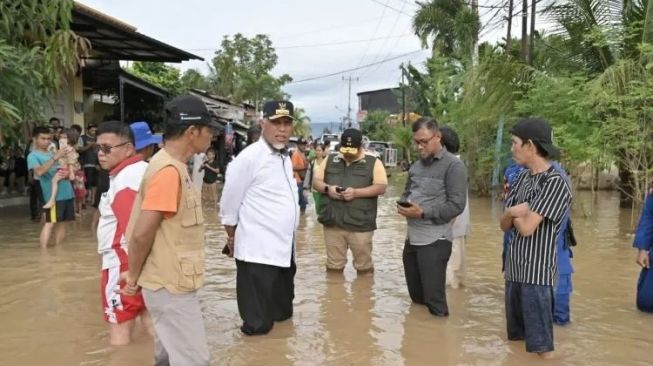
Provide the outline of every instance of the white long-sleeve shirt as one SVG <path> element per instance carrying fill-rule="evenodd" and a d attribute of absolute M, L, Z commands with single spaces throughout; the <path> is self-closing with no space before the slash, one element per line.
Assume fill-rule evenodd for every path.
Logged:
<path fill-rule="evenodd" d="M 242 261 L 272 265 L 282 267 L 289 267 L 294 248 L 293 242 L 294 236 L 299 220 L 298 191 L 293 175 L 292 163 L 290 157 L 275 151 L 261 138 L 260 140 L 245 149 L 229 164 L 220 204 L 220 217 L 223 225 L 237 226 L 235 236 L 235 258 Z"/>

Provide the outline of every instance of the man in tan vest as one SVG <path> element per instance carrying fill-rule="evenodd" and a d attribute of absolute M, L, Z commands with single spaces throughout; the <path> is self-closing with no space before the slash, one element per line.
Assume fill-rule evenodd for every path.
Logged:
<path fill-rule="evenodd" d="M 142 184 L 135 202 L 128 227 L 129 267 L 124 293 L 136 293 L 141 287 L 146 305 L 151 314 L 156 334 L 155 341 L 155 365 L 208 366 L 210 362 L 205 330 L 197 290 L 202 286 L 204 279 L 204 226 L 200 194 L 193 184 L 188 173 L 186 162 L 195 154 L 206 151 L 219 125 L 213 121 L 204 103 L 198 97 L 186 95 L 173 99 L 168 106 L 164 148 L 153 156 L 143 178 Z"/>

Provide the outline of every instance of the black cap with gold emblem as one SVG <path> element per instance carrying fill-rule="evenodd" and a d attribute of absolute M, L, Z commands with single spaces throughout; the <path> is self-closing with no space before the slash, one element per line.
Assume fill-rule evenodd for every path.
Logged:
<path fill-rule="evenodd" d="M 270 101 L 265 103 L 263 110 L 264 118 L 272 120 L 284 117 L 294 119 L 293 115 L 294 109 L 292 102 L 288 101 Z"/>
<path fill-rule="evenodd" d="M 343 154 L 354 155 L 359 154 L 361 149 L 362 145 L 363 136 L 361 131 L 357 129 L 351 128 L 343 131 L 340 142 L 339 152 Z"/>

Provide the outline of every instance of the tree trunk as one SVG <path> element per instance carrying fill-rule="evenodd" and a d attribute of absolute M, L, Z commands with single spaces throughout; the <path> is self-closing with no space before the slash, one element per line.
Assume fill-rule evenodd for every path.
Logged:
<path fill-rule="evenodd" d="M 507 18 L 508 22 L 507 30 L 506 43 L 506 51 L 507 57 L 511 57 L 512 49 L 512 38 L 511 34 L 512 30 L 512 24 L 514 5 L 514 0 L 509 0 L 508 14 Z"/>
<path fill-rule="evenodd" d="M 534 55 L 535 35 L 536 13 L 536 7 L 537 1 L 533 0 L 531 2 L 531 13 L 530 36 L 529 50 L 528 59 L 528 64 L 532 66 L 534 61 Z"/>
<path fill-rule="evenodd" d="M 521 48 L 521 58 L 522 62 L 527 63 L 528 61 L 528 0 L 523 0 L 522 7 L 522 25 Z"/>
<path fill-rule="evenodd" d="M 617 164 L 618 167 L 620 199 L 620 207 L 625 208 L 630 208 L 634 200 L 633 198 L 634 190 L 634 177 L 627 164 L 622 161 L 618 161 Z"/>

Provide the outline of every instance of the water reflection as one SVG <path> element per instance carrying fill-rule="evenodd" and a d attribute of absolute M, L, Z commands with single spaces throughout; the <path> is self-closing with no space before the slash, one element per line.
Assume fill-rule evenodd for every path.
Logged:
<path fill-rule="evenodd" d="M 237 329 L 241 323 L 235 299 L 235 264 L 219 253 L 226 239 L 214 208 L 207 207 L 207 279 L 201 294 L 205 319 L 214 365 L 529 365 L 540 362 L 525 352 L 523 342 L 506 342 L 503 312 L 503 282 L 500 270 L 501 235 L 489 199 L 471 199 L 472 231 L 467 244 L 467 281 L 465 287 L 447 292 L 451 314 L 448 319 L 434 318 L 425 307 L 411 304 L 406 289 L 401 261 L 401 251 L 405 234 L 405 222 L 395 214 L 394 202 L 401 191 L 401 182 L 395 182 L 381 202 L 373 255 L 376 271 L 373 275 L 357 276 L 350 262 L 343 275 L 326 274 L 324 270 L 324 249 L 322 229 L 310 208 L 302 219 L 297 237 L 297 264 L 295 314 L 291 320 L 276 324 L 269 336 L 243 337 Z M 152 343 L 144 332 L 137 332 L 134 344 L 120 348 L 109 348 L 107 328 L 103 322 L 99 296 L 99 265 L 93 236 L 88 232 L 88 222 L 78 222 L 64 247 L 38 250 L 38 226 L 29 222 L 27 212 L 3 209 L 0 213 L 0 322 L 4 325 L 0 337 L 0 365 L 152 365 Z M 574 214 L 579 245 L 575 251 L 575 283 L 571 306 L 572 325 L 555 329 L 555 342 L 559 357 L 548 365 L 649 365 L 652 344 L 650 326 L 653 318 L 634 310 L 635 282 L 638 273 L 631 244 L 630 212 L 618 210 L 618 195 L 603 191 L 595 202 L 584 192 L 577 198 L 583 203 Z M 588 219 L 582 217 L 583 209 L 595 214 Z"/>

